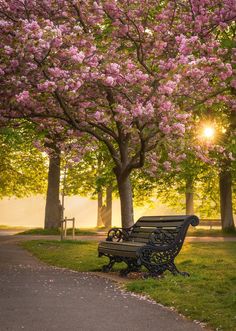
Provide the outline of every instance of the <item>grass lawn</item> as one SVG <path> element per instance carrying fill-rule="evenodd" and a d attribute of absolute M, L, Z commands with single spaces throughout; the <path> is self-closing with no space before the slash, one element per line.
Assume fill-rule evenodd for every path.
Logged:
<path fill-rule="evenodd" d="M 60 267 L 67 268 L 79 271 L 99 271 L 104 263 L 106 263 L 106 258 L 97 258 L 97 247 L 98 243 L 93 241 L 76 241 L 66 240 L 62 241 L 34 240 L 31 241 L 22 242 L 21 245 L 40 259 L 49 264 Z"/>
<path fill-rule="evenodd" d="M 31 229 L 21 232 L 17 233 L 17 235 L 60 235 L 60 229 L 49 229 L 37 228 L 33 228 L 35 229 Z M 97 234 L 96 229 L 75 229 L 75 235 L 95 235 Z M 72 229 L 68 228 L 70 229 L 67 229 L 67 235 L 72 235 Z"/>
<path fill-rule="evenodd" d="M 155 300 L 167 306 L 175 307 L 180 312 L 186 316 L 204 322 L 218 330 L 236 331 L 236 242 L 228 242 L 224 243 L 186 243 L 176 261 L 180 270 L 189 272 L 191 275 L 188 279 L 181 276 L 173 276 L 169 273 L 162 279 L 133 280 L 125 285 L 127 289 L 139 293 L 147 294 Z M 101 269 L 101 266 L 108 260 L 105 258 L 97 258 L 97 242 L 71 241 L 60 242 L 58 241 L 30 241 L 22 243 L 22 246 L 47 263 L 55 266 L 64 267 L 79 271 L 96 271 Z M 115 270 L 121 269 L 121 265 L 118 265 Z"/>

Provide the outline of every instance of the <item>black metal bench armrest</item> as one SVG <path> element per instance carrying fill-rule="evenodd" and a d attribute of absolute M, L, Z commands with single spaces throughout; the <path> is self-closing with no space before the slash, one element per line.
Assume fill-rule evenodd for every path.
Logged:
<path fill-rule="evenodd" d="M 107 236 L 106 241 L 114 241 L 119 242 L 121 240 L 125 240 L 125 241 L 129 240 L 129 237 L 131 232 L 133 228 L 134 227 L 129 227 L 131 228 L 112 228 L 108 231 L 108 235 Z"/>
<path fill-rule="evenodd" d="M 147 245 L 156 246 L 160 247 L 165 246 L 163 247 L 169 246 L 174 244 L 179 240 L 177 240 L 179 236 L 178 234 L 177 237 L 175 235 L 171 235 L 170 233 L 162 231 L 162 229 L 155 229 L 150 235 L 148 239 Z"/>
<path fill-rule="evenodd" d="M 196 226 L 200 223 L 198 217 L 194 216 L 190 216 L 189 221 L 189 222 L 184 225 L 185 226 L 180 227 L 177 235 L 173 233 L 166 231 L 162 228 L 156 229 L 151 233 L 148 239 L 147 245 L 152 245 L 156 246 L 156 245 L 161 247 L 163 246 L 165 247 L 174 245 L 184 241 L 186 234 L 189 225 Z"/>

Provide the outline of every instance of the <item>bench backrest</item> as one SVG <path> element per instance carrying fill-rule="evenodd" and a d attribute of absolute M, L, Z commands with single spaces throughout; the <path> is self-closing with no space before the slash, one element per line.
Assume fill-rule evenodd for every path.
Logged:
<path fill-rule="evenodd" d="M 222 225 L 221 220 L 222 219 L 201 219 L 201 226 L 220 226 Z"/>
<path fill-rule="evenodd" d="M 191 223 L 194 227 L 199 223 L 199 219 L 193 215 L 179 215 L 177 216 L 146 216 L 142 217 L 135 223 L 132 231 L 129 238 L 130 240 L 140 242 L 147 243 L 152 235 L 153 244 L 167 246 L 177 241 L 182 242 L 185 237 L 188 228 Z"/>

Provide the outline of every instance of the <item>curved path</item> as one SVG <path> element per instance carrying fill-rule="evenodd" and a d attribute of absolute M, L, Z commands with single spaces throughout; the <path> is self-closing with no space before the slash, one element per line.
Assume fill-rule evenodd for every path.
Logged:
<path fill-rule="evenodd" d="M 0 241 L 0 331 L 8 330 L 47 331 L 55 330 L 60 331 L 73 330 L 86 331 L 105 331 L 109 330 L 116 331 L 124 330 L 135 331 L 198 331 L 203 330 L 201 326 L 185 319 L 173 312 L 151 301 L 123 291 L 112 281 L 87 273 L 82 273 L 50 267 L 40 262 L 18 246 L 17 239 L 9 236 L 1 236 Z"/>

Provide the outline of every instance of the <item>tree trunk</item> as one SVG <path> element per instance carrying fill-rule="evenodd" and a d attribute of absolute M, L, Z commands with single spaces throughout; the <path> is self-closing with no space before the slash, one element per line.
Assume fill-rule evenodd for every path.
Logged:
<path fill-rule="evenodd" d="M 222 170 L 219 175 L 220 200 L 220 207 L 221 217 L 222 229 L 225 230 L 235 230 L 234 220 L 233 220 L 232 199 L 232 178 L 230 170 Z"/>
<path fill-rule="evenodd" d="M 219 175 L 220 202 L 221 221 L 222 225 L 222 229 L 227 231 L 231 230 L 235 230 L 235 226 L 233 218 L 232 197 L 232 175 L 230 170 L 231 162 L 229 159 L 225 160 L 224 157 L 221 161 L 221 171 Z M 236 123 L 236 114 L 233 108 L 229 108 L 229 116 L 230 124 L 225 133 L 223 140 L 224 144 L 229 143 L 235 135 Z M 232 87 L 230 92 L 236 97 L 236 89 Z"/>
<path fill-rule="evenodd" d="M 59 152 L 55 152 L 54 154 L 49 157 L 49 163 L 48 182 L 47 195 L 46 199 L 45 216 L 44 228 L 46 229 L 53 228 L 58 228 L 60 225 L 60 202 L 59 198 L 60 188 L 60 154 Z"/>
<path fill-rule="evenodd" d="M 113 192 L 112 186 L 108 186 L 106 189 L 106 203 L 105 218 L 103 221 L 104 221 L 105 228 L 107 229 L 111 228 L 112 222 L 112 190 Z"/>
<path fill-rule="evenodd" d="M 125 176 L 122 176 L 118 174 L 116 174 L 120 199 L 121 207 L 121 215 L 122 227 L 123 227 L 127 228 L 132 226 L 134 222 L 133 215 L 133 202 L 132 191 L 132 187 L 129 175 Z"/>
<path fill-rule="evenodd" d="M 101 227 L 104 226 L 103 220 L 102 217 L 102 208 L 103 202 L 102 191 L 99 191 L 98 194 L 98 198 L 97 213 L 97 227 Z"/>
<path fill-rule="evenodd" d="M 193 182 L 192 178 L 186 180 L 186 190 L 185 194 L 186 200 L 186 215 L 193 215 L 194 213 L 194 197 L 193 186 Z"/>

